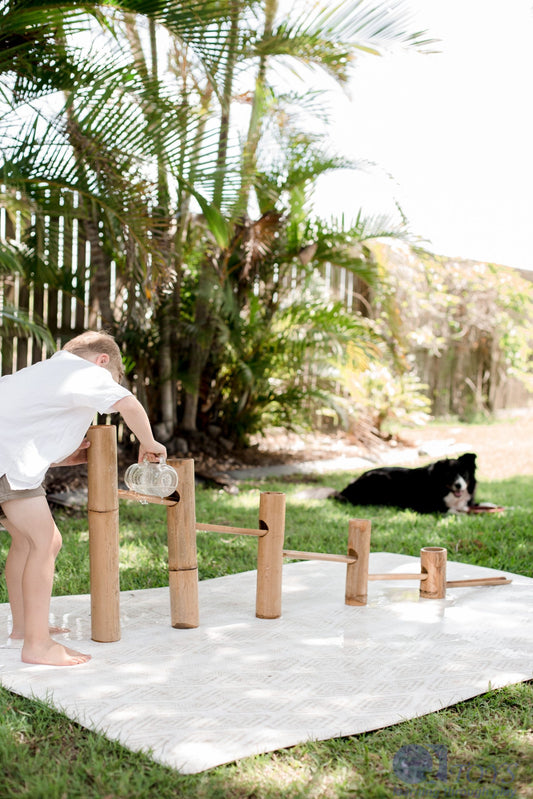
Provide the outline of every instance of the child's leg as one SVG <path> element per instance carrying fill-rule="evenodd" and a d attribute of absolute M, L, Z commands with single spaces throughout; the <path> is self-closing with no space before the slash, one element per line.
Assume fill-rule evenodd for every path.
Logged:
<path fill-rule="evenodd" d="M 49 610 L 56 557 L 61 545 L 61 537 L 44 496 L 15 499 L 4 502 L 3 508 L 15 546 L 14 555 L 8 571 L 10 602 L 13 595 L 14 606 L 12 611 L 16 617 L 16 624 L 20 625 L 22 616 L 24 628 L 24 643 L 21 656 L 24 662 L 52 665 L 74 665 L 88 661 L 89 656 L 64 647 L 50 638 L 48 624 Z M 23 553 L 27 553 L 24 562 Z M 22 610 L 20 601 L 22 595 Z"/>
<path fill-rule="evenodd" d="M 30 544 L 24 535 L 11 523 L 4 516 L 3 523 L 11 537 L 11 544 L 5 565 L 5 576 L 12 616 L 12 630 L 9 638 L 16 639 L 24 639 L 24 607 L 22 587 L 22 577 L 30 549 Z M 68 632 L 68 628 L 52 626 L 48 628 L 50 633 L 63 633 Z"/>
<path fill-rule="evenodd" d="M 22 577 L 30 549 L 29 542 L 6 518 L 3 523 L 11 537 L 11 544 L 5 566 L 5 577 L 12 616 L 12 628 L 11 637 L 16 638 L 24 638 L 24 611 L 22 587 Z"/>

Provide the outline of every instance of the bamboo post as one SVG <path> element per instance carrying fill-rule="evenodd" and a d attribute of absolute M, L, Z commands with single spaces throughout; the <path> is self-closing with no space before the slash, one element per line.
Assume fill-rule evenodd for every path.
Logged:
<path fill-rule="evenodd" d="M 179 503 L 167 506 L 167 526 L 171 626 L 175 628 L 195 628 L 199 626 L 198 574 L 196 539 L 194 459 L 172 459 L 167 462 L 178 472 L 178 485 Z"/>
<path fill-rule="evenodd" d="M 351 519 L 349 523 L 348 542 L 348 556 L 356 560 L 347 564 L 345 596 L 345 604 L 353 606 L 367 605 L 367 596 L 368 576 L 371 530 L 371 521 L 362 519 Z"/>
<path fill-rule="evenodd" d="M 285 529 L 285 495 L 280 492 L 262 492 L 260 496 L 259 519 L 259 528 L 266 531 L 258 540 L 257 579 L 256 598 L 256 617 L 266 619 L 280 618 L 281 614 L 282 573 L 283 561 L 283 549 Z"/>
<path fill-rule="evenodd" d="M 420 552 L 421 564 L 421 573 L 427 574 L 427 578 L 421 582 L 419 596 L 423 598 L 440 599 L 446 597 L 446 576 L 447 550 L 442 547 L 423 547 Z"/>
<path fill-rule="evenodd" d="M 119 522 L 116 430 L 114 425 L 97 425 L 90 428 L 87 434 L 90 444 L 88 451 L 88 511 L 91 611 L 91 631 L 92 639 L 99 642 L 111 642 L 120 640 L 120 595 L 119 572 Z"/>

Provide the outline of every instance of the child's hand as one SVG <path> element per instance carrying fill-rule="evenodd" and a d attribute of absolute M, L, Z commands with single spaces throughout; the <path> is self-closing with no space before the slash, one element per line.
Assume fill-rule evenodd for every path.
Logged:
<path fill-rule="evenodd" d="M 52 463 L 51 467 L 67 466 L 78 465 L 87 463 L 87 450 L 91 444 L 87 438 L 84 438 L 79 447 L 69 456 L 60 462 Z"/>
<path fill-rule="evenodd" d="M 113 407 L 113 410 L 117 411 L 121 414 L 129 429 L 133 432 L 140 444 L 139 449 L 138 463 L 142 462 L 145 458 L 149 461 L 153 462 L 157 462 L 160 456 L 167 457 L 166 447 L 154 440 L 149 419 L 141 403 L 132 395 L 120 399 Z"/>
<path fill-rule="evenodd" d="M 167 451 L 165 446 L 153 440 L 148 446 L 140 445 L 139 449 L 138 462 L 141 463 L 145 459 L 151 462 L 158 462 L 162 455 L 166 461 L 167 455 Z"/>

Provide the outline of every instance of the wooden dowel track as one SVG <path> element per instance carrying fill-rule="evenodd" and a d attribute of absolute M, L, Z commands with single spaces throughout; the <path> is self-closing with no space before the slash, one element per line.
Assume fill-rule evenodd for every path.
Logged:
<path fill-rule="evenodd" d="M 512 580 L 502 576 L 500 577 L 495 577 L 471 579 L 448 581 L 446 583 L 446 587 L 461 587 L 491 585 L 503 585 L 512 583 Z"/>
<path fill-rule="evenodd" d="M 176 505 L 178 501 L 177 499 L 173 499 L 163 498 L 151 495 L 145 495 L 129 490 L 119 489 L 118 494 L 119 498 L 133 500 L 141 502 L 171 506 Z"/>
<path fill-rule="evenodd" d="M 196 525 L 196 531 L 214 532 L 238 535 L 246 535 L 258 537 L 263 537 L 269 531 L 265 530 L 219 525 L 202 523 L 198 522 Z"/>
<path fill-rule="evenodd" d="M 347 563 L 347 564 L 356 562 L 356 558 L 347 556 L 328 553 L 309 552 L 303 551 L 283 550 L 283 557 L 288 558 L 292 558 L 306 560 L 315 560 L 333 562 Z"/>
<path fill-rule="evenodd" d="M 427 579 L 427 574 L 419 573 L 386 573 L 382 574 L 368 574 L 368 581 L 406 580 L 417 580 L 421 581 Z"/>

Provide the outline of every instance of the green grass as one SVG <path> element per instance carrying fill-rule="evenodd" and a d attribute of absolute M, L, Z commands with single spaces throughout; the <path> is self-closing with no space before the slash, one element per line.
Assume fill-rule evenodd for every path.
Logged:
<path fill-rule="evenodd" d="M 306 744 L 243 760 L 196 775 L 183 776 L 79 726 L 41 702 L 27 700 L 0 688 L 0 798 L 25 797 L 32 799 L 133 799 L 177 797 L 295 798 L 427 796 L 510 796 L 533 797 L 533 682 L 497 690 L 434 714 L 371 733 Z M 287 495 L 286 548 L 344 553 L 349 519 L 355 515 L 372 519 L 372 550 L 418 555 L 422 545 L 446 546 L 450 559 L 533 576 L 533 477 L 518 477 L 504 481 L 479 484 L 478 499 L 502 504 L 509 509 L 502 515 L 432 517 L 385 508 L 357 509 L 330 501 L 298 498 L 301 491 L 317 484 L 343 488 L 347 475 L 337 474 L 307 482 L 300 478 L 245 483 L 236 497 L 219 490 L 197 489 L 197 519 L 207 522 L 256 527 L 260 490 L 284 491 Z M 165 510 L 159 506 L 121 505 L 121 589 L 126 590 L 167 585 Z M 89 592 L 87 519 L 56 514 L 65 541 L 56 568 L 55 595 Z M 198 535 L 199 578 L 206 579 L 256 568 L 256 542 L 253 538 L 203 533 Z M 402 746 L 445 747 L 448 779 L 412 785 L 401 781 L 393 769 L 394 755 Z M 7 553 L 8 535 L 0 535 L 0 563 Z M 0 602 L 7 602 L 4 582 L 0 583 Z M 437 774 L 438 758 L 433 753 L 433 777 Z"/>

